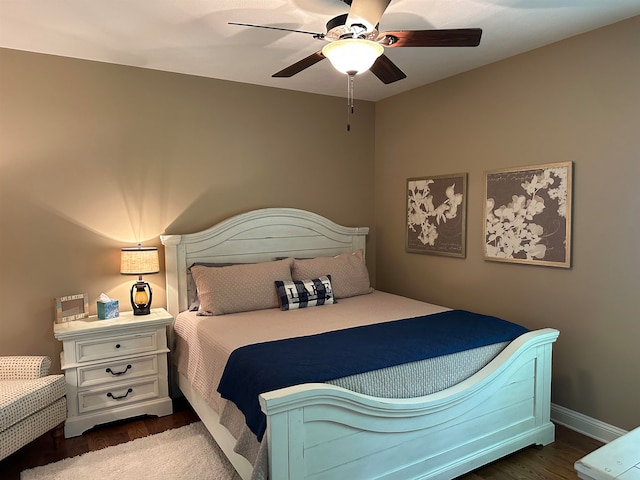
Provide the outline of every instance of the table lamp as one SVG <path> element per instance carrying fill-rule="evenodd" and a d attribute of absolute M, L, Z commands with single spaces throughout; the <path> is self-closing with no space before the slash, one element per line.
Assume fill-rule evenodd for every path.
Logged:
<path fill-rule="evenodd" d="M 152 290 L 149 283 L 142 281 L 142 275 L 147 274 L 159 273 L 159 263 L 157 247 L 143 247 L 139 243 L 137 247 L 121 249 L 121 264 L 120 273 L 124 275 L 139 275 L 138 281 L 132 285 L 130 296 L 134 315 L 146 315 L 150 313 L 152 297 Z"/>

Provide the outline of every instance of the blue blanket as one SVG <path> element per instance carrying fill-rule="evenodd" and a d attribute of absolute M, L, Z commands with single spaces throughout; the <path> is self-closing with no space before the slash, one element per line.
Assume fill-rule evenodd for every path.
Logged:
<path fill-rule="evenodd" d="M 459 310 L 454 310 L 431 315 L 358 327 L 301 337 L 273 341 L 244 346 L 234 350 L 230 356 L 217 390 L 223 398 L 233 401 L 244 415 L 248 426 L 260 442 L 266 429 L 266 418 L 259 406 L 259 394 L 293 385 L 314 382 L 321 382 L 383 368 L 458 352 L 500 342 L 511 341 L 527 331 L 524 327 L 497 318 Z"/>

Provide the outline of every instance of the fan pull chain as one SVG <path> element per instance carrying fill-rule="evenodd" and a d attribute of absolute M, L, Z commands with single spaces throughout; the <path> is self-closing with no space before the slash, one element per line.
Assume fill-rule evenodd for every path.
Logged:
<path fill-rule="evenodd" d="M 355 70 L 347 72 L 348 78 L 348 85 L 347 108 L 347 125 L 346 127 L 347 131 L 350 131 L 350 115 L 354 113 L 354 79 L 356 74 Z"/>

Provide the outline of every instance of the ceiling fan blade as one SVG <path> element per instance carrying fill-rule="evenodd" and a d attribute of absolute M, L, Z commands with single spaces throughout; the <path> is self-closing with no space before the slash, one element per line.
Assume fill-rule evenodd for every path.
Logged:
<path fill-rule="evenodd" d="M 425 30 L 408 30 L 390 31 L 381 33 L 378 38 L 378 42 L 387 47 L 473 47 L 479 45 L 482 33 L 482 29 L 478 28 L 468 28 L 465 29 Z"/>
<path fill-rule="evenodd" d="M 279 27 L 267 26 L 252 24 L 232 22 L 228 22 L 229 25 L 245 26 L 250 27 L 268 29 L 283 31 L 299 33 L 308 34 L 312 35 L 316 38 L 321 39 L 325 37 L 325 34 L 294 29 L 284 28 Z"/>
<path fill-rule="evenodd" d="M 370 69 L 371 72 L 380 80 L 385 84 L 389 84 L 406 78 L 406 74 L 395 65 L 386 55 L 382 54 L 374 63 Z"/>
<path fill-rule="evenodd" d="M 293 64 L 278 72 L 272 75 L 272 77 L 290 77 L 317 63 L 325 58 L 321 51 L 318 51 Z"/>
<path fill-rule="evenodd" d="M 355 24 L 361 24 L 365 26 L 368 32 L 372 30 L 377 26 L 384 12 L 392 0 L 352 0 L 351 6 L 347 17 L 346 26 L 349 27 Z"/>

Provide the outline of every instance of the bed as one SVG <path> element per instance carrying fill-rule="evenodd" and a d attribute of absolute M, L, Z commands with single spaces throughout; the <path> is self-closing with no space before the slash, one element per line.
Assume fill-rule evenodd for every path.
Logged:
<path fill-rule="evenodd" d="M 342 320 L 350 322 L 349 328 L 363 328 L 379 322 L 394 321 L 425 315 L 447 315 L 451 309 L 373 290 L 343 298 L 337 293 L 350 286 L 333 282 L 336 304 L 286 311 L 275 308 L 202 316 L 189 309 L 194 298 L 194 275 L 220 267 L 229 272 L 248 265 L 277 264 L 287 261 L 342 258 L 350 262 L 365 255 L 367 228 L 344 227 L 312 212 L 288 208 L 268 208 L 237 215 L 201 232 L 182 235 L 163 235 L 167 284 L 167 309 L 177 319 L 169 340 L 176 349 L 174 380 L 243 480 L 272 479 L 450 479 L 532 444 L 545 445 L 554 441 L 554 426 L 550 421 L 551 347 L 560 332 L 550 328 L 524 332 L 514 339 L 469 350 L 478 366 L 463 372 L 470 362 L 460 352 L 396 367 L 414 369 L 413 375 L 425 375 L 429 380 L 414 382 L 416 390 L 397 395 L 393 385 L 382 396 L 377 389 L 388 384 L 388 368 L 371 372 L 372 377 L 383 371 L 373 387 L 367 373 L 320 383 L 310 382 L 275 389 L 259 394 L 259 405 L 267 425 L 260 442 L 242 421 L 244 414 L 217 392 L 218 380 L 226 368 L 219 359 L 207 366 L 206 352 L 218 350 L 228 353 L 239 347 L 294 336 L 309 336 L 342 328 Z M 365 310 L 369 312 L 364 321 L 352 313 Z M 448 368 L 446 375 L 439 373 L 441 368 Z M 255 327 L 269 324 L 269 329 Z"/>

